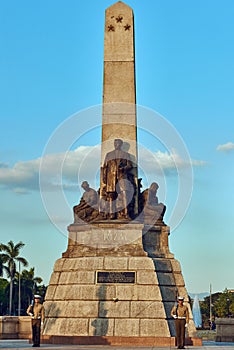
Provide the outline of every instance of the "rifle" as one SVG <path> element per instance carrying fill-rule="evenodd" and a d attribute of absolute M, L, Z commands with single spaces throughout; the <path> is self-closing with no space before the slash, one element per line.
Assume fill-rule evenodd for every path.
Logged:
<path fill-rule="evenodd" d="M 33 318 L 34 314 L 34 299 L 32 299 L 31 304 L 31 311 L 30 309 L 31 312 L 30 313 Z"/>

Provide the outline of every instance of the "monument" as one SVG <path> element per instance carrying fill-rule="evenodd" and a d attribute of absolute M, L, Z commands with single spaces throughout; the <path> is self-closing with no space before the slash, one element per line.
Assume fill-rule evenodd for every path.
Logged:
<path fill-rule="evenodd" d="M 169 228 L 164 222 L 165 205 L 158 202 L 157 193 L 158 185 L 155 181 L 148 189 L 141 191 L 141 179 L 138 179 L 137 156 L 137 137 L 134 46 L 134 26 L 132 9 L 122 2 L 117 2 L 106 10 L 104 49 L 104 72 L 101 163 L 100 170 L 100 188 L 96 190 L 90 187 L 86 180 L 82 184 L 84 192 L 79 204 L 74 206 L 74 223 L 68 227 L 69 234 L 67 250 L 63 253 L 61 258 L 56 261 L 45 298 L 46 319 L 43 336 L 45 342 L 81 344 L 93 344 L 166 346 L 175 345 L 175 327 L 170 312 L 178 294 L 183 295 L 188 304 L 188 297 L 179 263 L 170 251 L 168 244 Z M 190 318 L 187 340 L 190 344 L 201 345 L 200 339 L 196 338 L 196 331 L 192 317 L 192 313 L 189 306 Z"/>

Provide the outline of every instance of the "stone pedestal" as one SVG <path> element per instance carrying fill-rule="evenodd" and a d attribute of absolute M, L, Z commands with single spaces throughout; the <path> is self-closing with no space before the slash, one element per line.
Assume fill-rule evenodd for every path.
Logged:
<path fill-rule="evenodd" d="M 18 339 L 28 339 L 32 332 L 31 327 L 31 317 L 27 316 L 19 316 L 18 319 Z"/>
<path fill-rule="evenodd" d="M 215 320 L 216 326 L 216 339 L 215 337 L 216 342 L 234 342 L 234 319 L 230 318 L 219 318 Z"/>
<path fill-rule="evenodd" d="M 86 344 L 100 344 L 171 345 L 175 343 L 175 334 L 174 323 L 169 314 L 178 293 L 184 295 L 186 304 L 188 299 L 179 263 L 169 251 L 168 244 L 169 227 L 163 225 L 150 228 L 141 224 L 107 223 L 100 223 L 93 225 L 70 225 L 68 246 L 67 250 L 55 264 L 54 269 L 46 295 L 45 303 L 46 317 L 44 336 L 45 341 Z M 189 307 L 191 320 L 187 338 L 191 340 L 197 333 L 192 319 L 192 314 Z"/>
<path fill-rule="evenodd" d="M 27 339 L 31 334 L 31 318 L 28 316 L 0 316 L 0 339 Z"/>
<path fill-rule="evenodd" d="M 0 316 L 0 339 L 17 339 L 18 337 L 18 317 L 16 316 Z"/>

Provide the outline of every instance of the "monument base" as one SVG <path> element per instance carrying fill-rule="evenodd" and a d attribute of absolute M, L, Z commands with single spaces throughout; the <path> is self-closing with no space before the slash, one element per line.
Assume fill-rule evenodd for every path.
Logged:
<path fill-rule="evenodd" d="M 107 222 L 93 225 L 69 225 L 69 237 L 67 250 L 55 264 L 53 273 L 47 291 L 45 301 L 46 319 L 44 331 L 44 341 L 86 344 L 103 344 L 142 345 L 151 344 L 166 345 L 174 343 L 175 332 L 174 321 L 169 314 L 178 294 L 184 295 L 186 304 L 188 299 L 179 263 L 169 251 L 168 244 L 169 227 L 164 225 L 153 227 L 149 227 L 135 223 L 114 223 Z M 192 314 L 189 306 L 190 320 L 188 331 L 188 337 L 190 344 L 195 342 L 196 330 L 192 318 Z"/>
<path fill-rule="evenodd" d="M 100 345 L 123 346 L 135 346 L 154 347 L 158 346 L 163 347 L 169 347 L 176 346 L 176 338 L 172 337 L 168 338 L 169 337 L 117 337 L 95 336 L 84 337 L 74 336 L 42 336 L 42 343 L 49 344 L 58 344 L 63 345 L 61 344 L 72 345 Z M 185 345 L 196 346 L 202 346 L 202 340 L 199 338 L 186 338 Z"/>

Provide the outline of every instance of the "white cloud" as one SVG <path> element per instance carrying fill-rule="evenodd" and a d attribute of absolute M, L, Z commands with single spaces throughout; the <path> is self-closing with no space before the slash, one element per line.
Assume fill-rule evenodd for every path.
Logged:
<path fill-rule="evenodd" d="M 22 161 L 18 162 L 12 167 L 7 166 L 6 164 L 0 163 L 0 181 L 1 187 L 11 190 L 18 194 L 25 194 L 30 192 L 39 190 L 39 179 L 44 190 L 52 191 L 56 191 L 62 186 L 64 190 L 77 191 L 77 187 L 82 181 L 87 180 L 91 186 L 96 187 L 96 182 L 99 177 L 100 161 L 100 145 L 98 146 L 82 146 L 64 153 L 46 155 L 42 158 L 26 161 Z M 154 152 L 144 149 L 139 149 L 139 166 L 146 174 L 151 173 L 174 174 L 178 168 L 185 168 L 191 165 L 198 166 L 203 166 L 207 163 L 195 160 L 190 163 L 184 161 L 174 149 L 170 153 L 160 151 Z"/>
<path fill-rule="evenodd" d="M 77 183 L 85 179 L 90 181 L 100 168 L 100 147 L 81 146 L 74 150 L 64 153 L 46 155 L 42 158 L 26 161 L 17 162 L 12 168 L 0 162 L 0 186 L 11 190 L 18 194 L 25 194 L 32 191 L 39 191 L 39 180 L 43 181 L 44 189 L 51 190 L 57 190 L 61 185 L 61 178 L 64 190 L 73 190 L 77 188 Z"/>
<path fill-rule="evenodd" d="M 8 166 L 6 163 L 0 162 L 0 169 L 3 168 L 7 168 Z"/>
<path fill-rule="evenodd" d="M 139 150 L 139 164 L 142 169 L 146 172 L 151 173 L 163 173 L 167 175 L 176 173 L 177 169 L 183 169 L 187 168 L 191 166 L 205 166 L 207 163 L 201 160 L 194 160 L 190 159 L 190 161 L 186 161 L 179 155 L 175 149 L 171 150 L 171 152 L 164 152 L 160 151 L 152 152 L 144 148 Z"/>
<path fill-rule="evenodd" d="M 224 152 L 228 152 L 234 150 L 234 143 L 230 142 L 225 143 L 227 144 L 218 145 L 216 149 L 218 151 Z"/>
<path fill-rule="evenodd" d="M 31 190 L 36 189 L 38 181 L 38 171 L 40 159 L 36 159 L 38 160 L 34 160 L 23 162 L 21 161 L 16 163 L 12 168 L 6 165 L 4 167 L 0 167 L 0 184 L 5 187 L 10 188 L 18 193 L 21 192 L 22 194 L 25 190 Z"/>

